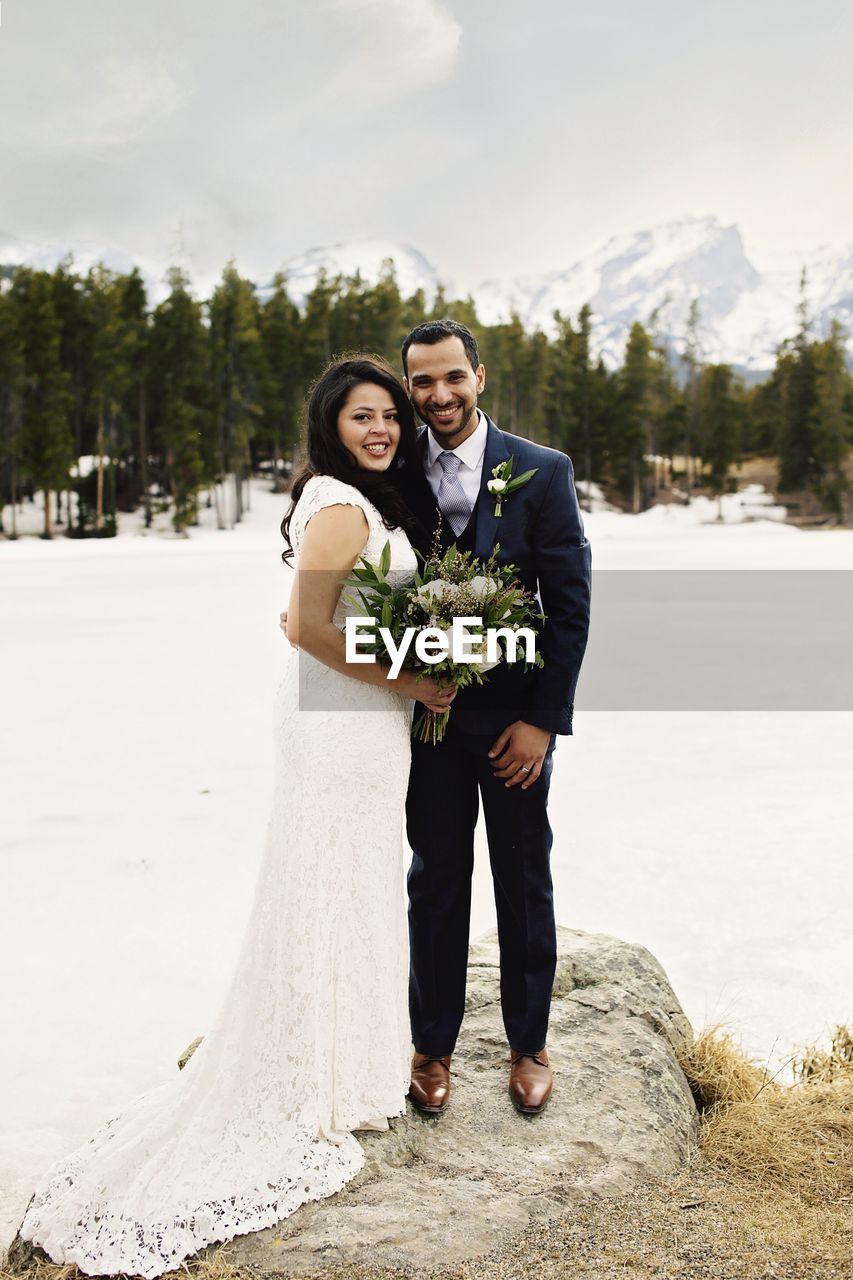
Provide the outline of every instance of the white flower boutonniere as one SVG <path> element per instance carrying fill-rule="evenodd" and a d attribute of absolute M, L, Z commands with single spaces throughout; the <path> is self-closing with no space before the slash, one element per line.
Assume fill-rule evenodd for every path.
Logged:
<path fill-rule="evenodd" d="M 512 466 L 514 459 L 511 457 L 494 467 L 492 473 L 493 478 L 487 482 L 487 489 L 496 498 L 494 513 L 495 517 L 500 517 L 502 513 L 502 504 L 507 497 L 527 483 L 536 472 L 538 468 L 527 471 L 516 477 L 512 477 Z"/>

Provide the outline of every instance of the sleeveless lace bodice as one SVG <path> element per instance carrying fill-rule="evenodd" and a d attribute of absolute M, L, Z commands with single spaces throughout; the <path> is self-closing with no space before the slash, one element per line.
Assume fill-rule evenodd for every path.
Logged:
<path fill-rule="evenodd" d="M 374 564 L 378 562 L 386 542 L 391 544 L 391 567 L 388 580 L 396 584 L 411 582 L 417 565 L 417 559 L 405 532 L 399 528 L 388 529 L 376 507 L 356 488 L 330 476 L 318 475 L 308 481 L 293 512 L 290 531 L 294 552 L 294 567 L 298 566 L 305 530 L 312 516 L 325 507 L 336 505 L 358 505 L 366 515 L 369 531 L 368 540 L 361 554 L 364 559 Z M 351 596 L 343 593 L 335 612 L 334 621 L 342 627 L 346 616 L 362 612 Z"/>

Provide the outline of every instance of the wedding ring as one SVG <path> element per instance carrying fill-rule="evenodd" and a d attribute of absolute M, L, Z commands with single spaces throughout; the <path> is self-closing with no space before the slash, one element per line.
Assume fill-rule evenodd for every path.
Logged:
<path fill-rule="evenodd" d="M 523 772 L 528 773 L 531 771 L 529 767 L 520 766 L 520 770 Z"/>

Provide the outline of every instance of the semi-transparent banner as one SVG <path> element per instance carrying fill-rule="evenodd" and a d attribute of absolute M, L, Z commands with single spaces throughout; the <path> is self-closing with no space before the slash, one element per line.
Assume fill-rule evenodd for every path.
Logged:
<path fill-rule="evenodd" d="M 589 641 L 578 686 L 575 708 L 582 710 L 785 710 L 853 710 L 853 570 L 753 571 L 670 571 L 602 570 L 594 571 Z"/>
<path fill-rule="evenodd" d="M 756 570 L 595 570 L 593 574 L 591 626 L 575 698 L 575 711 L 769 711 L 853 711 L 853 569 L 772 571 Z M 299 652 L 299 705 L 306 710 L 383 709 L 384 700 L 375 688 L 357 693 L 348 674 L 332 675 L 308 654 Z M 310 589 L 333 590 L 325 574 L 318 572 Z"/>

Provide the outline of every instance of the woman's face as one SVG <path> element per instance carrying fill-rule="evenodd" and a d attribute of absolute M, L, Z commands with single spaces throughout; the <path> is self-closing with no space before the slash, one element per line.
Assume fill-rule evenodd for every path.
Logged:
<path fill-rule="evenodd" d="M 380 472 L 388 469 L 398 448 L 401 431 L 397 409 L 389 392 L 374 383 L 360 383 L 352 388 L 338 415 L 337 428 L 340 440 L 353 457 L 360 468 Z"/>

